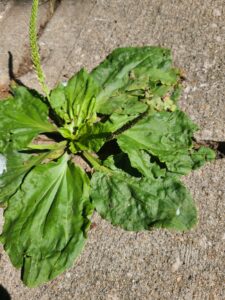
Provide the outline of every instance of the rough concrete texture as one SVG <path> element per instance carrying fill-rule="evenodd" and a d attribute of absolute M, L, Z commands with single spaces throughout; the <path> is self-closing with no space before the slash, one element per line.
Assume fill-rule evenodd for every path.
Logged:
<path fill-rule="evenodd" d="M 4 16 L 11 7 L 12 6 L 14 2 L 12 1 L 4 0 L 0 0 L 0 22 L 2 21 Z"/>
<path fill-rule="evenodd" d="M 161 230 L 134 234 L 115 228 L 95 215 L 93 221 L 97 223 L 97 227 L 91 230 L 85 250 L 73 268 L 50 283 L 38 288 L 30 290 L 23 286 L 19 278 L 19 272 L 12 267 L 5 253 L 1 249 L 0 282 L 9 292 L 13 299 L 66 299 L 112 299 L 116 300 L 125 299 L 160 299 L 199 300 L 203 299 L 216 300 L 225 299 L 224 281 L 225 277 L 225 222 L 224 218 L 225 202 L 225 159 L 210 164 L 188 176 L 185 181 L 196 201 L 200 214 L 199 224 L 192 232 L 182 234 Z M 64 0 L 47 26 L 40 39 L 44 67 L 49 85 L 54 86 L 58 80 L 66 80 L 83 66 L 90 70 L 100 62 L 115 47 L 134 45 L 161 45 L 172 49 L 175 65 L 185 70 L 187 80 L 181 103 L 182 107 L 201 128 L 198 138 L 221 141 L 225 139 L 225 79 L 224 74 L 225 62 L 224 57 L 225 35 L 225 9 L 223 0 L 201 0 L 197 1 L 169 0 L 126 0 L 72 1 Z M 22 77 L 25 83 L 33 87 L 38 85 L 33 73 L 30 72 Z"/>
<path fill-rule="evenodd" d="M 14 1 L 4 1 L 0 2 L 0 70 L 0 86 L 8 83 L 9 79 L 9 56 L 8 52 L 10 51 L 13 57 L 13 61 L 14 73 L 17 74 L 20 67 L 20 73 L 26 72 L 24 71 L 31 68 L 30 59 L 26 58 L 30 56 L 29 47 L 29 41 L 28 37 L 29 29 L 29 22 L 31 7 L 31 1 L 28 0 Z M 38 28 L 44 28 L 50 17 L 49 12 L 49 4 L 45 1 L 40 5 L 39 14 L 39 23 Z"/>

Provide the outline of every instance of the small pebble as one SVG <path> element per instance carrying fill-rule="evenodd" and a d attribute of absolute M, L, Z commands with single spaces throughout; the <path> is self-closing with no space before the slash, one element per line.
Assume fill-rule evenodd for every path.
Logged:
<path fill-rule="evenodd" d="M 176 259 L 175 263 L 172 265 L 171 270 L 172 272 L 176 272 L 182 264 L 182 263 L 179 256 L 177 256 Z"/>

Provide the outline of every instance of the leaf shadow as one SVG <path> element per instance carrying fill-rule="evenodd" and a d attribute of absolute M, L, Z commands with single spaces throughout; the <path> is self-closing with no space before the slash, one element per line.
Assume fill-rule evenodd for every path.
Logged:
<path fill-rule="evenodd" d="M 17 85 L 25 87 L 32 95 L 33 96 L 38 98 L 43 102 L 48 105 L 49 109 L 49 116 L 51 120 L 55 120 L 53 121 L 57 124 L 55 125 L 61 126 L 63 120 L 61 120 L 50 106 L 45 96 L 40 93 L 36 90 L 31 88 L 24 84 L 21 80 L 17 78 L 14 72 L 13 55 L 9 50 L 8 53 L 9 56 L 8 61 L 8 72 L 9 78 L 11 82 L 15 82 Z"/>
<path fill-rule="evenodd" d="M 16 77 L 14 73 L 13 55 L 12 54 L 9 50 L 8 53 L 9 56 L 8 61 L 8 73 L 10 81 L 14 81 L 15 82 L 19 85 L 26 87 L 22 82 L 22 81 L 17 78 Z"/>

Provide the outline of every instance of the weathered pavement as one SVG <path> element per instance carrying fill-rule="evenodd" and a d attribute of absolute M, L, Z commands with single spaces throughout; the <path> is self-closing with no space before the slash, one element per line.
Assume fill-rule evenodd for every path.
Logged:
<path fill-rule="evenodd" d="M 19 278 L 19 272 L 13 268 L 4 252 L 0 249 L 0 282 L 8 291 L 13 299 L 66 299 L 112 299 L 116 300 L 125 299 L 183 299 L 199 299 L 219 300 L 225 299 L 224 283 L 225 275 L 225 222 L 224 218 L 225 204 L 225 160 L 222 159 L 208 165 L 184 179 L 194 198 L 199 210 L 199 225 L 189 233 L 180 234 L 163 230 L 156 230 L 152 232 L 129 233 L 113 227 L 95 215 L 94 217 L 97 227 L 91 230 L 85 250 L 73 268 L 50 283 L 38 288 L 30 290 L 23 286 Z M 185 70 L 187 79 L 181 103 L 182 107 L 201 128 L 196 138 L 220 141 L 225 141 L 225 79 L 224 75 L 225 63 L 224 55 L 225 43 L 225 9 L 223 0 L 180 1 L 158 0 L 128 0 L 70 1 L 64 0 L 44 29 L 40 38 L 40 43 L 44 69 L 46 73 L 49 86 L 53 86 L 60 80 L 65 80 L 83 66 L 90 70 L 100 62 L 114 47 L 133 45 L 161 45 L 172 49 L 175 65 Z M 16 67 L 26 61 L 27 50 L 23 50 L 24 55 L 16 55 L 18 39 L 23 42 L 19 48 L 27 49 L 27 30 L 26 25 L 19 35 L 13 36 L 13 26 L 5 26 L 6 22 L 10 23 L 10 11 L 13 12 L 13 4 L 0 21 L 0 32 L 7 36 L 5 40 L 0 37 L 0 67 L 5 79 L 7 74 L 3 66 L 4 60 L 1 55 L 9 50 L 13 53 Z M 28 66 L 22 73 L 21 79 L 29 86 L 37 87 L 37 80 Z M 15 17 L 21 25 L 25 19 L 22 0 Z M 15 70 L 20 74 L 20 70 Z"/>

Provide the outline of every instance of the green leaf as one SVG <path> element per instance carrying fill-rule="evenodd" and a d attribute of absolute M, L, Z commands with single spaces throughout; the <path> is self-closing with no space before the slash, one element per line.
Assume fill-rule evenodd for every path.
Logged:
<path fill-rule="evenodd" d="M 96 152 L 102 147 L 109 137 L 111 132 L 112 132 L 112 127 L 110 127 L 110 124 L 106 123 L 99 122 L 92 124 L 88 124 L 85 126 L 80 130 L 80 137 L 77 142 L 76 139 L 73 143 L 76 148 L 77 151 L 82 150 L 86 150 Z"/>
<path fill-rule="evenodd" d="M 116 113 L 113 113 L 108 119 L 107 121 L 103 122 L 100 121 L 96 123 L 92 124 L 88 124 L 81 129 L 80 132 L 80 137 L 78 141 L 74 140 L 74 146 L 79 150 L 87 150 L 95 152 L 98 152 L 100 149 L 105 143 L 107 141 L 112 138 L 113 138 L 113 133 L 120 129 L 122 127 L 126 124 L 133 120 L 138 115 L 120 115 Z"/>
<path fill-rule="evenodd" d="M 26 177 L 21 187 L 9 201 L 8 206 L 5 212 L 5 222 L 2 235 L 1 240 L 14 266 L 23 268 L 23 272 L 22 277 L 25 284 L 31 287 L 36 286 L 53 278 L 71 266 L 83 247 L 86 237 L 86 232 L 89 226 L 89 217 L 92 212 L 92 207 L 89 200 L 89 181 L 87 176 L 81 168 L 68 161 L 68 155 L 66 154 L 56 162 L 52 162 L 35 167 Z"/>
<path fill-rule="evenodd" d="M 137 123 L 132 127 L 127 130 L 118 137 L 118 142 L 123 151 L 125 151 L 134 146 L 137 149 L 142 149 L 149 150 L 153 155 L 158 156 L 165 156 L 169 153 L 178 151 L 181 149 L 190 149 L 192 145 L 192 140 L 193 132 L 197 130 L 197 126 L 181 111 L 176 111 L 172 113 L 168 112 L 161 112 L 152 114 L 144 118 Z"/>
<path fill-rule="evenodd" d="M 36 156 L 32 156 L 28 154 L 22 153 L 20 153 L 14 150 L 10 149 L 5 153 L 6 163 L 6 171 L 1 175 L 0 176 L 0 203 L 8 200 L 17 190 L 19 188 L 24 177 L 31 168 L 36 165 L 40 163 L 48 154 L 44 153 Z"/>
<path fill-rule="evenodd" d="M 136 178 L 131 176 L 120 170 L 114 171 L 111 173 L 95 172 L 91 180 L 91 198 L 96 209 L 102 217 L 109 221 L 114 225 L 118 225 L 127 230 L 136 231 L 149 229 L 153 226 L 171 228 L 183 231 L 189 229 L 195 225 L 197 219 L 196 210 L 191 197 L 179 180 L 171 176 L 167 176 L 163 178 Z"/>
<path fill-rule="evenodd" d="M 174 69 L 169 69 L 161 68 L 160 70 L 159 66 L 150 67 L 148 66 L 144 66 L 142 67 L 141 67 L 134 69 L 133 73 L 135 77 L 146 78 L 146 77 L 152 82 L 162 82 L 160 83 L 170 86 L 170 85 L 174 85 L 178 82 L 177 81 L 178 70 Z"/>
<path fill-rule="evenodd" d="M 115 90 L 123 86 L 127 79 L 129 74 L 133 69 L 138 67 L 153 68 L 162 67 L 160 68 L 167 69 L 171 66 L 171 57 L 170 50 L 157 47 L 132 47 L 128 48 L 120 48 L 116 49 L 98 66 L 91 73 L 100 86 L 104 87 L 104 89 L 97 98 L 100 99 L 105 95 L 110 95 Z"/>
<path fill-rule="evenodd" d="M 14 149 L 21 149 L 25 147 L 29 144 L 32 139 L 40 133 L 57 131 L 56 129 L 48 120 L 48 107 L 38 98 L 30 93 L 26 88 L 22 87 L 16 87 L 14 90 L 14 96 L 6 100 L 0 101 L 0 120 L 1 118 L 0 127 L 0 152 L 4 152 L 8 144 L 11 143 Z"/>
<path fill-rule="evenodd" d="M 96 119 L 95 109 L 95 97 L 98 92 L 99 88 L 92 77 L 83 69 L 82 69 L 71 78 L 65 86 L 61 84 L 51 92 L 50 99 L 50 104 L 53 109 L 56 113 L 64 122 L 72 125 L 70 129 L 72 134 L 74 128 L 79 128 L 88 121 L 93 123 Z"/>
<path fill-rule="evenodd" d="M 163 112 L 155 113 L 144 118 L 137 123 L 131 128 L 119 135 L 117 139 L 119 145 L 122 150 L 129 155 L 132 150 L 146 150 L 154 156 L 159 158 L 160 162 L 165 162 L 169 171 L 185 174 L 193 168 L 198 165 L 197 158 L 198 158 L 203 162 L 204 155 L 198 155 L 192 150 L 191 154 L 193 132 L 194 133 L 196 131 L 197 127 L 183 112 L 179 111 L 172 112 Z M 174 163 L 177 167 L 173 166 Z M 192 162 L 194 158 L 195 162 Z"/>
<path fill-rule="evenodd" d="M 209 148 L 201 146 L 197 152 L 196 150 L 193 154 L 192 152 L 193 168 L 194 169 L 195 169 L 199 168 L 204 165 L 205 162 L 207 161 L 211 161 L 215 159 L 216 158 L 216 154 L 215 151 Z"/>
<path fill-rule="evenodd" d="M 204 147 L 200 147 L 198 150 L 192 149 L 188 151 L 181 151 L 178 153 L 172 154 L 167 156 L 166 160 L 166 164 L 168 168 L 171 172 L 183 175 L 187 174 L 192 170 L 198 169 L 202 166 L 207 162 L 214 160 L 216 155 L 214 151 L 212 149 Z"/>
<path fill-rule="evenodd" d="M 166 96 L 168 91 L 172 94 L 180 79 L 178 70 L 171 68 L 171 55 L 169 50 L 157 47 L 142 47 L 138 48 L 122 48 L 114 50 L 97 68 L 92 71 L 92 75 L 102 88 L 96 99 L 96 111 L 105 114 L 109 114 L 115 112 L 128 114 L 132 113 L 134 114 L 143 112 L 147 109 L 144 99 L 153 97 L 161 88 L 161 97 Z M 162 94 L 162 87 L 164 87 L 164 91 Z"/>
<path fill-rule="evenodd" d="M 127 153 L 129 157 L 132 167 L 137 169 L 142 175 L 148 178 L 166 177 L 165 176 L 167 171 L 165 167 L 161 166 L 160 165 L 156 160 L 155 162 L 155 158 L 146 151 L 142 150 L 137 150 L 131 147 Z"/>
<path fill-rule="evenodd" d="M 171 172 L 182 175 L 188 174 L 192 170 L 201 167 L 207 161 L 212 161 L 215 157 L 215 152 L 208 148 L 202 147 L 198 150 L 193 149 L 193 145 L 192 140 L 194 132 L 197 130 L 197 126 L 182 112 L 178 110 L 172 113 L 170 112 L 162 112 L 154 113 L 141 120 L 132 127 L 127 130 L 117 137 L 118 144 L 123 152 L 127 153 L 131 161 L 132 166 L 141 171 L 143 175 L 148 176 L 147 173 L 146 162 L 140 150 L 146 150 L 152 157 L 156 157 L 160 161 L 156 164 L 165 163 L 167 169 Z M 148 165 L 148 169 L 154 166 Z"/>
<path fill-rule="evenodd" d="M 123 92 L 119 93 L 118 91 L 118 93 L 109 98 L 105 98 L 104 101 L 99 102 L 96 108 L 97 112 L 108 115 L 115 113 L 122 115 L 134 115 L 138 113 L 142 113 L 147 109 L 147 105 L 146 104 L 139 101 L 137 96 L 130 95 L 127 93 Z"/>

